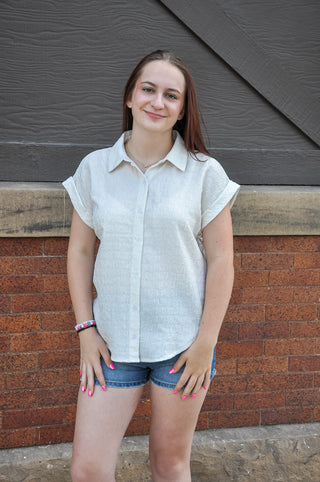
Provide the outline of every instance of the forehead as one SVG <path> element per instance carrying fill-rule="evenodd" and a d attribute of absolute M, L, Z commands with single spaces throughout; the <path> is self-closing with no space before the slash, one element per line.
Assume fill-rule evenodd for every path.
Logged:
<path fill-rule="evenodd" d="M 137 81 L 138 82 L 145 82 L 149 81 L 157 85 L 159 84 L 164 85 L 168 88 L 172 87 L 181 91 L 183 91 L 185 87 L 185 79 L 183 74 L 179 68 L 166 61 L 161 60 L 150 62 L 144 67 Z"/>

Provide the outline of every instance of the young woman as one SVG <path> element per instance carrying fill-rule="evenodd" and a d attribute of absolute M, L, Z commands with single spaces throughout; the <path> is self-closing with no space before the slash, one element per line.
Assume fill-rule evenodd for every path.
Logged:
<path fill-rule="evenodd" d="M 80 364 L 81 378 L 77 411 L 72 466 L 72 481 L 114 482 L 117 458 L 122 438 L 138 404 L 144 386 L 150 379 L 152 415 L 150 434 L 150 462 L 154 481 L 186 482 L 191 480 L 190 457 L 192 439 L 199 413 L 211 380 L 215 373 L 215 347 L 220 329 L 230 298 L 233 281 L 233 250 L 230 208 L 240 187 L 229 179 L 219 163 L 209 156 L 202 138 L 194 84 L 187 66 L 171 52 L 155 51 L 143 58 L 131 74 L 125 89 L 123 107 L 123 134 L 113 147 L 92 152 L 82 161 L 75 174 L 64 182 L 74 207 L 68 254 L 68 278 L 80 342 L 81 359 Z M 95 259 L 96 236 L 101 242 Z M 92 299 L 92 284 L 96 287 L 97 297 Z"/>

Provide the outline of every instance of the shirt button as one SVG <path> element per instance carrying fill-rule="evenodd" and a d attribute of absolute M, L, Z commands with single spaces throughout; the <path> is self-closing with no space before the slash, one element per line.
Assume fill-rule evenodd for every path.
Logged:
<path fill-rule="evenodd" d="M 137 307 L 135 304 L 133 307 L 133 311 L 137 311 Z"/>
<path fill-rule="evenodd" d="M 140 215 L 143 211 L 142 208 L 138 208 L 138 212 Z"/>

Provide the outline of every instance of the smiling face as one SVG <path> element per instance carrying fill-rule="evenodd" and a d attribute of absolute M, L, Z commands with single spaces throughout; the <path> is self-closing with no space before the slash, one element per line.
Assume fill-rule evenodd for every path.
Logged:
<path fill-rule="evenodd" d="M 178 68 L 166 61 L 160 60 L 150 62 L 146 65 L 137 80 L 131 96 L 126 105 L 131 109 L 133 118 L 133 124 L 132 129 L 142 129 L 150 132 L 166 132 L 171 131 L 177 120 L 181 119 L 184 114 L 185 82 L 184 76 Z"/>

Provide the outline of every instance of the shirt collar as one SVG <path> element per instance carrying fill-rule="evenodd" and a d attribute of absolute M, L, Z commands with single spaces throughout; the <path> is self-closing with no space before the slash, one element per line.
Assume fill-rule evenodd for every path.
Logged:
<path fill-rule="evenodd" d="M 180 170 L 185 172 L 188 157 L 188 153 L 185 146 L 184 142 L 181 136 L 177 131 L 173 131 L 173 137 L 174 143 L 172 148 L 163 161 L 168 161 Z M 117 168 L 123 161 L 132 162 L 128 156 L 124 147 L 125 143 L 130 139 L 132 131 L 125 131 L 121 136 L 115 144 L 111 148 L 111 153 L 109 166 L 107 171 L 111 172 Z"/>

